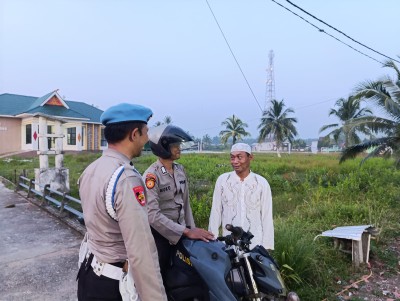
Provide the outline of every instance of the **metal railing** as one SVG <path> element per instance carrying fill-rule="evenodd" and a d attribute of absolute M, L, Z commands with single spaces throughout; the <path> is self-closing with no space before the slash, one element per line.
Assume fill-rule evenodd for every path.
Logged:
<path fill-rule="evenodd" d="M 34 179 L 30 179 L 22 175 L 18 177 L 18 181 L 16 184 L 16 191 L 21 187 L 27 189 L 27 197 L 29 198 L 35 195 L 39 197 L 44 202 L 48 202 L 54 204 L 59 210 L 59 214 L 62 215 L 67 211 L 72 214 L 78 217 L 79 221 L 83 221 L 83 216 L 82 212 L 70 206 L 70 202 L 72 202 L 81 205 L 81 201 L 67 194 L 51 189 L 49 184 L 44 185 L 39 183 L 36 183 Z M 39 186 L 42 190 L 36 190 L 35 187 Z"/>

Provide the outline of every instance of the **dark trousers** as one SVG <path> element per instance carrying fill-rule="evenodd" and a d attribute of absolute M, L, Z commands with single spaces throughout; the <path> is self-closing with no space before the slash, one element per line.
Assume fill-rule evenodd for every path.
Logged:
<path fill-rule="evenodd" d="M 160 269 L 161 275 L 163 279 L 164 284 L 167 271 L 170 265 L 171 258 L 171 254 L 173 249 L 173 245 L 170 245 L 169 241 L 156 231 L 155 229 L 151 228 L 152 233 L 155 240 L 156 245 L 158 253 Z"/>
<path fill-rule="evenodd" d="M 97 276 L 90 265 L 92 259 L 92 255 L 87 262 L 86 259 L 82 264 L 77 276 L 78 280 L 78 301 L 93 301 L 99 300 L 119 301 L 123 301 L 119 291 L 119 281 L 103 276 Z M 123 263 L 118 263 L 116 264 L 112 264 L 117 266 L 122 267 Z"/>

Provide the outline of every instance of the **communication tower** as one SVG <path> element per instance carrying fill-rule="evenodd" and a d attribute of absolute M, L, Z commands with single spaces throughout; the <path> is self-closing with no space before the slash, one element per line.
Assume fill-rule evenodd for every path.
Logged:
<path fill-rule="evenodd" d="M 272 100 L 275 99 L 275 90 L 274 69 L 274 54 L 273 50 L 269 50 L 269 65 L 267 70 L 266 68 L 267 73 L 266 90 L 265 103 L 264 107 L 264 111 L 266 111 Z"/>

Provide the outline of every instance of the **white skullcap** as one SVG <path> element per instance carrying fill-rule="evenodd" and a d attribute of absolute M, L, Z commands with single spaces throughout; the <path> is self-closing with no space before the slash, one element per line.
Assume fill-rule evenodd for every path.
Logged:
<path fill-rule="evenodd" d="M 245 143 L 237 143 L 233 145 L 232 144 L 231 153 L 237 151 L 243 151 L 249 153 L 247 154 L 252 154 L 250 145 L 249 145 Z"/>

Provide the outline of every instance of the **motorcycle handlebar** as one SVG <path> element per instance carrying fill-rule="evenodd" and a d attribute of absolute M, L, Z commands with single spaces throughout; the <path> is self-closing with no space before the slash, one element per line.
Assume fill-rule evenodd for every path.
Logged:
<path fill-rule="evenodd" d="M 254 237 L 250 231 L 245 232 L 241 227 L 236 227 L 230 224 L 226 224 L 225 228 L 233 234 L 223 236 L 216 238 L 220 241 L 224 241 L 226 245 L 239 246 L 241 250 L 248 250 L 251 243 L 251 239 Z"/>
<path fill-rule="evenodd" d="M 241 227 L 236 227 L 230 224 L 226 224 L 225 228 L 229 231 L 233 233 L 232 234 L 235 238 L 239 238 L 238 239 L 242 237 L 244 231 L 243 230 Z"/>
<path fill-rule="evenodd" d="M 217 240 L 225 242 L 226 245 L 237 245 L 237 239 L 235 239 L 232 235 L 228 235 L 226 236 L 218 237 Z"/>

